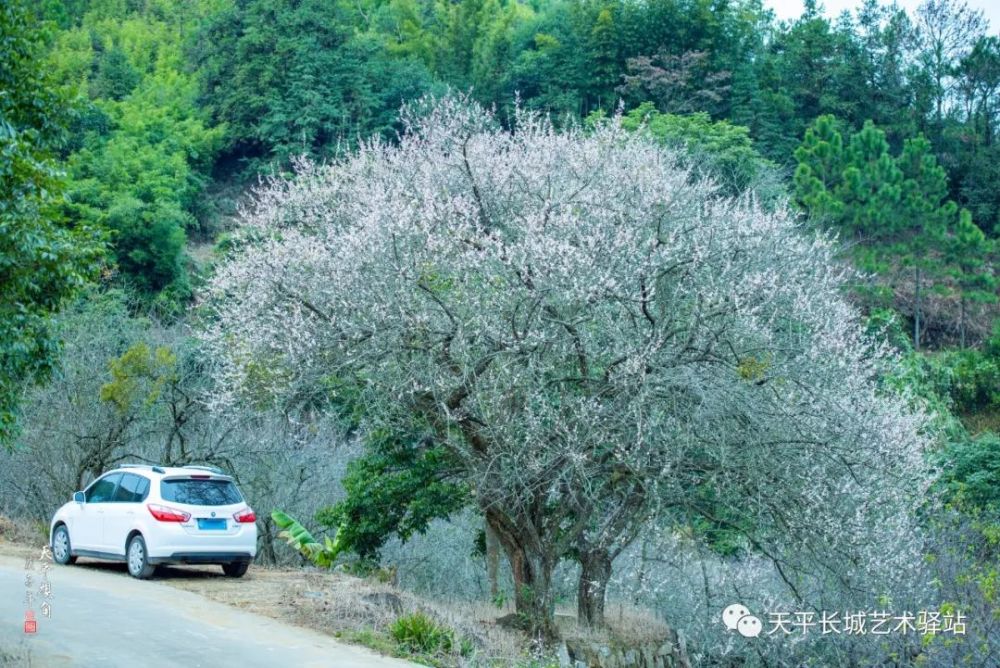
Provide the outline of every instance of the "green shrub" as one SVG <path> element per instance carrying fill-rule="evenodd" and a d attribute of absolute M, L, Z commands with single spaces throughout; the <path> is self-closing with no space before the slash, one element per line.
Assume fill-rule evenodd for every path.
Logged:
<path fill-rule="evenodd" d="M 449 471 L 454 469 L 453 457 L 442 447 L 422 447 L 418 438 L 408 439 L 394 434 L 375 432 L 367 437 L 367 453 L 351 462 L 342 481 L 347 496 L 336 505 L 319 511 L 315 518 L 322 526 L 338 528 L 338 537 L 344 549 L 356 553 L 363 561 L 378 562 L 380 549 L 393 534 L 405 541 L 415 534 L 423 534 L 434 519 L 446 518 L 464 507 L 470 499 L 467 486 L 449 479 Z"/>
<path fill-rule="evenodd" d="M 866 320 L 866 333 L 873 336 L 884 337 L 888 343 L 901 352 L 912 353 L 912 342 L 909 333 L 905 330 L 901 319 L 894 310 L 886 308 L 873 308 Z"/>
<path fill-rule="evenodd" d="M 996 358 L 972 349 L 947 351 L 927 358 L 924 369 L 926 379 L 938 394 L 951 399 L 954 410 L 961 414 L 974 413 L 1000 404 L 1000 361 Z"/>
<path fill-rule="evenodd" d="M 407 651 L 431 654 L 442 652 L 451 652 L 454 644 L 454 632 L 450 629 L 439 624 L 425 613 L 417 612 L 399 617 L 392 625 L 390 631 L 393 638 Z"/>
<path fill-rule="evenodd" d="M 995 521 L 1000 522 L 1000 436 L 989 432 L 976 438 L 958 443 L 949 444 L 944 453 L 944 469 L 941 481 L 951 500 L 963 509 L 977 515 L 984 513 Z"/>

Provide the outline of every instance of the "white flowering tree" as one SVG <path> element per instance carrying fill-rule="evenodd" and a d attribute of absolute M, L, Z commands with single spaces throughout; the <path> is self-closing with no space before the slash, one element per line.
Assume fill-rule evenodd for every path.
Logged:
<path fill-rule="evenodd" d="M 729 200 L 679 166 L 673 154 L 611 121 L 591 131 L 553 128 L 545 119 L 523 113 L 510 133 L 499 128 L 490 114 L 464 100 L 448 98 L 406 117 L 406 130 L 396 146 L 374 142 L 330 165 L 300 164 L 295 179 L 267 182 L 244 218 L 241 242 L 209 284 L 205 302 L 212 316 L 205 335 L 223 362 L 219 401 L 238 401 L 241 393 L 350 395 L 366 429 L 419 435 L 418 444 L 448 449 L 454 478 L 466 483 L 511 563 L 517 609 L 539 634 L 554 634 L 552 570 L 568 554 L 581 563 L 580 617 L 595 624 L 603 620 L 604 591 L 615 556 L 654 518 L 726 527 L 775 560 L 780 571 L 810 567 L 853 572 L 871 550 L 869 529 L 904 523 L 920 473 L 922 417 L 909 413 L 903 400 L 879 393 L 877 374 L 891 357 L 863 337 L 857 316 L 840 295 L 846 272 L 834 261 L 831 241 L 805 235 L 789 210 L 762 211 L 751 198 Z"/>

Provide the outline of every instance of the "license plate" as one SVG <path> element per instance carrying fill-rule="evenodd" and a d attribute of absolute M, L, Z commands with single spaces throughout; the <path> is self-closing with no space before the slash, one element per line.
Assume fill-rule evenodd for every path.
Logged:
<path fill-rule="evenodd" d="M 227 523 L 226 519 L 217 519 L 199 518 L 197 521 L 199 530 L 225 530 L 227 527 Z"/>

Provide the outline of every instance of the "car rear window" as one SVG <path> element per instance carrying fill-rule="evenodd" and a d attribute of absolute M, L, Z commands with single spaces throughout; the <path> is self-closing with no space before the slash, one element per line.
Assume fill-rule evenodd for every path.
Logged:
<path fill-rule="evenodd" d="M 163 479 L 160 484 L 161 497 L 164 501 L 185 504 L 205 506 L 220 505 L 229 505 L 241 502 L 243 499 L 233 481 L 225 480 L 197 479 Z"/>

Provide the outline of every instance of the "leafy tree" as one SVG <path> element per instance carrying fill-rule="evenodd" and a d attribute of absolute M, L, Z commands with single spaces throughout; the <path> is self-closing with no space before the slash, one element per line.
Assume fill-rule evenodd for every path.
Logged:
<path fill-rule="evenodd" d="M 513 64 L 523 47 L 522 42 L 526 37 L 528 26 L 532 26 L 536 20 L 536 14 L 529 6 L 519 3 L 511 3 L 498 12 L 490 26 L 484 29 L 475 51 L 472 74 L 475 94 L 481 100 L 500 105 L 507 105 L 513 97 L 511 77 Z"/>
<path fill-rule="evenodd" d="M 974 135 L 987 144 L 991 144 L 996 135 L 997 116 L 1000 111 L 1000 36 L 982 37 L 976 41 L 968 55 L 959 62 L 954 72 L 957 79 L 956 88 L 968 111 L 968 122 L 972 128 Z"/>
<path fill-rule="evenodd" d="M 337 529 L 337 544 L 353 551 L 365 560 L 377 560 L 381 548 L 390 536 L 395 535 L 404 541 L 414 534 L 426 532 L 431 520 L 448 517 L 470 502 L 469 489 L 456 476 L 460 465 L 446 449 L 439 447 L 425 447 L 385 435 L 376 434 L 368 437 L 368 454 L 351 462 L 342 483 L 348 495 L 344 500 L 318 514 L 317 519 L 321 524 Z"/>
<path fill-rule="evenodd" d="M 515 54 L 501 88 L 499 101 L 508 115 L 513 113 L 512 105 L 516 94 L 526 107 L 552 113 L 555 118 L 577 117 L 586 111 L 589 74 L 587 70 L 589 63 L 588 47 L 590 35 L 578 29 L 578 22 L 583 18 L 576 7 L 560 3 L 553 6 L 546 12 L 533 15 L 530 21 L 523 23 L 512 37 Z"/>
<path fill-rule="evenodd" d="M 188 294 L 183 255 L 187 230 L 197 230 L 198 223 L 192 213 L 212 159 L 221 142 L 222 129 L 207 129 L 193 108 L 194 83 L 175 73 L 163 72 L 148 77 L 135 92 L 120 102 L 101 104 L 110 124 L 106 132 L 91 132 L 84 137 L 83 146 L 69 158 L 71 203 L 69 210 L 72 217 L 103 226 L 111 231 L 118 266 L 135 286 L 150 298 L 167 288 L 182 302 Z"/>
<path fill-rule="evenodd" d="M 710 188 L 677 166 L 659 143 L 611 124 L 557 133 L 543 118 L 521 114 L 512 134 L 496 129 L 496 119 L 464 101 L 448 99 L 407 120 L 408 131 L 395 148 L 372 144 L 325 167 L 310 166 L 291 182 L 276 178 L 245 223 L 248 242 L 213 277 L 207 300 L 213 317 L 206 338 L 219 361 L 220 402 L 238 401 L 262 360 L 282 370 L 268 390 L 285 398 L 329 388 L 331 375 L 348 379 L 361 411 L 363 433 L 410 434 L 423 450 L 442 449 L 458 483 L 467 486 L 508 557 L 515 582 L 515 605 L 533 631 L 547 637 L 555 632 L 553 570 L 571 552 L 581 563 L 578 609 L 582 620 L 599 626 L 611 565 L 653 517 L 687 526 L 692 516 L 728 521 L 787 574 L 819 568 L 848 583 L 857 566 L 844 569 L 843 549 L 852 552 L 851 563 L 886 563 L 886 546 L 915 545 L 908 495 L 921 473 L 922 419 L 874 384 L 885 353 L 862 337 L 859 320 L 840 296 L 845 277 L 834 261 L 832 243 L 803 236 L 790 211 L 767 212 L 746 202 L 715 199 Z M 718 492 L 706 501 L 693 491 L 709 486 Z M 876 540 L 872 532 L 893 531 L 892 540 Z"/>
<path fill-rule="evenodd" d="M 978 40 L 972 50 L 960 63 L 955 74 L 958 80 L 956 89 L 961 101 L 960 106 L 965 112 L 964 124 L 954 130 L 954 146 L 949 148 L 954 155 L 952 160 L 955 165 L 953 172 L 961 204 L 971 211 L 973 219 L 986 233 L 995 238 L 1000 236 L 1000 193 L 995 186 L 1000 175 L 1000 99 L 1000 37 L 987 37 Z"/>
<path fill-rule="evenodd" d="M 584 116 L 597 109 L 612 111 L 623 92 L 631 106 L 655 97 L 674 98 L 675 106 L 662 106 L 661 111 L 710 111 L 722 114 L 731 109 L 727 83 L 730 71 L 749 62 L 758 13 L 753 10 L 738 11 L 734 6 L 697 0 L 659 0 L 650 3 L 600 2 L 585 0 L 557 1 L 534 6 L 511 4 L 498 8 L 484 3 L 481 18 L 484 27 L 475 32 L 473 82 L 476 97 L 510 112 L 511 101 L 519 94 L 524 107 L 552 112 L 559 121 L 567 115 Z M 695 108 L 699 102 L 711 102 L 711 108 Z M 702 85 L 698 77 L 706 77 L 710 84 Z M 444 71 L 435 72 L 451 83 Z M 627 75 L 630 83 L 620 89 Z"/>
<path fill-rule="evenodd" d="M 440 18 L 443 24 L 440 45 L 440 54 L 436 61 L 436 75 L 464 90 L 470 85 L 474 50 L 481 33 L 486 30 L 493 17 L 488 13 L 498 9 L 498 5 L 480 0 L 460 0 L 443 4 L 443 14 Z"/>
<path fill-rule="evenodd" d="M 70 110 L 68 99 L 46 76 L 42 56 L 46 34 L 26 4 L 16 1 L 0 4 L 0 190 L 0 323 L 0 442 L 8 442 L 15 433 L 19 398 L 26 387 L 47 377 L 58 359 L 59 343 L 51 323 L 51 315 L 88 280 L 95 277 L 102 251 L 99 236 L 92 225 L 68 225 L 58 211 L 62 202 L 63 179 L 52 159 L 63 141 Z"/>
<path fill-rule="evenodd" d="M 208 21 L 201 29 L 192 55 L 201 73 L 203 99 L 215 122 L 227 124 L 228 153 L 241 159 L 285 162 L 297 154 L 325 155 L 372 133 L 391 134 L 395 129 L 395 111 L 401 103 L 422 93 L 431 85 L 426 69 L 417 61 L 392 58 L 379 40 L 355 33 L 352 10 L 343 5 L 323 0 L 240 0 Z"/>
<path fill-rule="evenodd" d="M 966 163 L 962 168 L 963 173 L 959 175 L 958 195 L 960 203 L 971 212 L 973 221 L 992 239 L 1000 238 L 1000 191 L 995 186 L 1000 178 L 1000 142 L 975 147 L 973 154 L 963 156 Z"/>
<path fill-rule="evenodd" d="M 622 127 L 633 131 L 641 129 L 665 145 L 683 150 L 688 156 L 692 166 L 709 174 L 718 180 L 728 194 L 739 195 L 751 188 L 757 189 L 765 200 L 777 196 L 768 180 L 775 167 L 755 150 L 747 128 L 735 125 L 727 121 L 713 121 L 707 113 L 702 112 L 685 115 L 660 113 L 651 103 L 647 102 L 625 114 L 621 120 Z M 604 116 L 596 113 L 587 119 L 593 123 Z"/>
<path fill-rule="evenodd" d="M 761 100 L 752 107 L 753 116 L 740 120 L 750 127 L 766 156 L 781 162 L 788 160 L 808 125 L 821 115 L 832 114 L 853 124 L 861 125 L 859 110 L 865 102 L 865 91 L 858 91 L 858 83 L 865 81 L 857 59 L 851 57 L 855 52 L 851 34 L 837 29 L 819 13 L 815 2 L 807 1 L 803 15 L 786 29 L 776 31 L 760 58 L 757 74 Z"/>
<path fill-rule="evenodd" d="M 38 5 L 38 13 L 45 19 L 54 23 L 63 31 L 77 26 L 85 13 L 87 0 L 39 0 Z"/>
<path fill-rule="evenodd" d="M 441 35 L 435 30 L 439 20 L 434 6 L 417 0 L 397 0 L 387 3 L 379 3 L 365 12 L 370 12 L 370 18 L 367 23 L 370 31 L 375 35 L 385 40 L 386 49 L 394 56 L 402 58 L 411 58 L 423 63 L 430 71 L 434 72 L 441 50 Z"/>
<path fill-rule="evenodd" d="M 813 215 L 825 220 L 839 220 L 843 214 L 844 204 L 835 194 L 842 184 L 846 159 L 843 138 L 835 119 L 831 114 L 818 117 L 814 124 L 806 130 L 800 146 L 795 152 L 795 157 L 798 163 L 794 176 L 797 200 L 802 207 Z"/>
<path fill-rule="evenodd" d="M 702 88 L 715 93 L 711 106 L 693 110 L 711 112 L 715 118 L 729 116 L 733 109 L 733 99 L 728 88 L 730 78 L 749 63 L 759 59 L 762 40 L 768 29 L 764 14 L 756 3 L 713 2 L 706 0 L 657 0 L 643 3 L 619 3 L 616 16 L 620 46 L 619 69 L 623 75 L 627 73 L 627 59 L 645 57 L 670 65 L 688 62 L 693 68 L 688 71 L 703 76 L 712 83 Z M 629 100 L 636 104 L 648 98 Z M 689 81 L 690 85 L 697 87 L 698 81 Z"/>
<path fill-rule="evenodd" d="M 139 83 L 141 79 L 141 75 L 129 61 L 128 57 L 121 49 L 116 47 L 101 54 L 96 63 L 96 73 L 89 87 L 91 95 L 95 97 L 120 101 L 131 93 Z"/>
<path fill-rule="evenodd" d="M 954 499 L 966 509 L 988 514 L 991 519 L 1000 523 L 1000 437 L 992 433 L 987 433 L 952 446 L 947 453 L 949 464 L 942 481 Z"/>
<path fill-rule="evenodd" d="M 90 99 L 73 128 L 74 138 L 67 151 L 66 163 L 69 174 L 65 212 L 70 220 L 108 230 L 117 267 L 146 301 L 175 312 L 190 295 L 184 250 L 187 234 L 203 232 L 196 216 L 201 195 L 222 140 L 224 128 L 207 128 L 205 115 L 196 107 L 197 83 L 188 71 L 182 47 L 185 33 L 208 10 L 209 0 L 192 0 L 179 9 L 167 3 L 152 1 L 131 7 L 113 3 L 92 3 L 80 18 L 80 25 L 61 32 L 48 59 L 55 77 L 64 82 L 82 83 Z"/>
<path fill-rule="evenodd" d="M 619 80 L 618 29 L 615 23 L 615 18 L 617 7 L 609 2 L 598 12 L 589 36 L 591 81 L 588 96 L 600 107 L 611 108 L 615 99 L 615 88 Z"/>
<path fill-rule="evenodd" d="M 884 134 L 871 123 L 845 141 L 835 118 L 824 114 L 806 131 L 802 143 L 794 153 L 798 164 L 794 176 L 797 201 L 808 213 L 829 225 L 846 237 L 849 243 L 856 242 L 855 257 L 868 269 L 886 269 L 886 245 L 892 237 L 896 214 L 900 201 L 903 176 L 891 155 Z"/>
<path fill-rule="evenodd" d="M 153 350 L 146 342 L 140 342 L 130 347 L 120 356 L 111 360 L 108 364 L 111 376 L 110 381 L 101 386 L 99 394 L 101 401 L 111 403 L 119 413 L 126 413 L 133 410 L 138 406 L 147 406 L 155 402 L 163 392 L 164 386 L 176 378 L 176 356 L 169 348 L 161 346 Z"/>
<path fill-rule="evenodd" d="M 857 11 L 852 27 L 841 24 L 844 29 L 853 29 L 851 39 L 853 46 L 845 51 L 845 56 L 852 61 L 850 69 L 860 75 L 854 85 L 848 89 L 854 98 L 863 101 L 857 110 L 885 131 L 892 151 L 901 149 L 903 139 L 915 135 L 922 122 L 919 118 L 924 112 L 915 105 L 910 77 L 911 43 L 913 39 L 913 25 L 907 13 L 896 5 L 879 5 L 878 0 L 865 0 Z"/>

